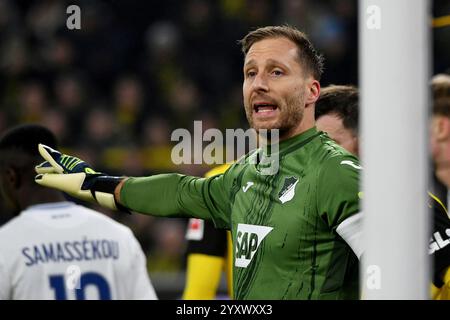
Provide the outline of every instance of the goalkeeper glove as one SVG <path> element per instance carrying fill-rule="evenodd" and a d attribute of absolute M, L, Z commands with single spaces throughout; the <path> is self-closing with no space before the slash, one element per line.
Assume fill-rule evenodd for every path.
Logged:
<path fill-rule="evenodd" d="M 63 154 L 43 144 L 39 144 L 38 148 L 41 155 L 46 161 L 35 167 L 36 173 L 38 174 L 35 178 L 36 183 L 48 187 L 63 191 L 74 197 L 85 201 L 96 202 L 105 207 L 116 210 L 130 211 L 115 201 L 114 192 L 117 186 L 125 177 L 115 177 L 106 175 L 95 171 L 85 162 L 79 158 Z"/>

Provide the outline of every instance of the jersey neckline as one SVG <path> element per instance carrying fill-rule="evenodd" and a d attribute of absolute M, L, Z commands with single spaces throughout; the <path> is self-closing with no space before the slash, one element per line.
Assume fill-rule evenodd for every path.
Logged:
<path fill-rule="evenodd" d="M 63 201 L 59 202 L 45 203 L 32 205 L 23 210 L 21 214 L 28 213 L 33 211 L 42 210 L 48 210 L 66 208 L 74 205 L 74 203 L 67 201 Z"/>
<path fill-rule="evenodd" d="M 319 130 L 318 132 L 315 126 L 299 134 L 282 141 L 278 145 L 278 150 L 271 153 L 269 149 L 273 149 L 272 145 L 267 147 L 262 148 L 262 152 L 264 156 L 283 156 L 305 145 L 316 137 L 322 133 Z"/>

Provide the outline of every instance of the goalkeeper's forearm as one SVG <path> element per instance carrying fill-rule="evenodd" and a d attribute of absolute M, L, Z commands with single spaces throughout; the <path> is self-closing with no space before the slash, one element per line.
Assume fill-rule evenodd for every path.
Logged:
<path fill-rule="evenodd" d="M 164 174 L 147 177 L 137 178 L 115 177 L 96 173 L 90 174 L 81 172 L 68 174 L 52 173 L 37 174 L 35 181 L 40 185 L 60 190 L 84 201 L 95 202 L 110 209 L 126 211 L 131 211 L 158 216 L 177 216 L 196 217 L 204 219 L 211 219 L 202 191 L 205 179 L 174 174 Z"/>
<path fill-rule="evenodd" d="M 183 216 L 196 217 L 204 219 L 210 219 L 209 211 L 206 206 L 202 191 L 204 179 L 176 174 L 162 174 L 146 177 L 132 178 L 127 178 L 118 185 L 114 193 L 117 202 L 129 209 L 136 212 L 158 216 Z"/>
<path fill-rule="evenodd" d="M 210 215 L 206 203 L 211 197 L 205 196 L 210 183 L 204 179 L 174 174 L 165 174 L 142 178 L 136 178 L 116 177 L 95 171 L 84 161 L 76 157 L 63 154 L 57 150 L 43 144 L 38 144 L 38 150 L 45 161 L 35 167 L 36 173 L 35 182 L 43 186 L 60 190 L 85 201 L 96 202 L 103 206 L 111 209 L 128 211 L 129 210 L 160 216 L 189 216 L 209 219 Z"/>

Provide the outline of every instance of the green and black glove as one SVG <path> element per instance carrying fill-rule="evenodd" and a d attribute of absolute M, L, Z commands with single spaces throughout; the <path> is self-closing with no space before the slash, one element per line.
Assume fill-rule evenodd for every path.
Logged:
<path fill-rule="evenodd" d="M 119 177 L 109 176 L 95 171 L 85 162 L 79 158 L 63 154 L 43 144 L 38 144 L 39 152 L 46 161 L 35 167 L 37 175 L 35 178 L 36 183 L 48 187 L 60 190 L 76 198 L 86 201 L 99 203 L 102 206 L 111 209 L 129 212 L 125 207 L 115 201 L 114 192 L 117 186 L 125 177 Z"/>

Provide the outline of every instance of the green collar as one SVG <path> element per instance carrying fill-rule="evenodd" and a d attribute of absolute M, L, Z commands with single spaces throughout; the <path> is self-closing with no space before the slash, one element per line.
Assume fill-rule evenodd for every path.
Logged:
<path fill-rule="evenodd" d="M 278 152 L 281 157 L 301 147 L 306 144 L 317 136 L 321 133 L 317 131 L 316 127 L 313 127 L 297 135 L 282 141 L 278 145 Z M 266 155 L 277 155 L 276 148 L 274 149 L 273 144 L 264 148 L 263 153 Z M 272 149 L 275 152 L 271 152 Z"/>
<path fill-rule="evenodd" d="M 316 127 L 313 127 L 309 129 L 298 135 L 292 137 L 288 139 L 284 140 L 279 143 L 279 149 L 280 155 L 284 155 L 289 153 L 297 149 L 306 144 L 317 136 L 321 133 L 317 131 Z"/>
<path fill-rule="evenodd" d="M 321 134 L 314 126 L 300 134 L 280 142 L 277 148 L 272 145 L 265 147 L 259 148 L 256 152 L 251 155 L 249 159 L 250 163 L 257 164 L 257 170 L 268 170 L 273 174 L 278 172 L 278 167 L 280 159 L 286 155 L 300 148 Z"/>

